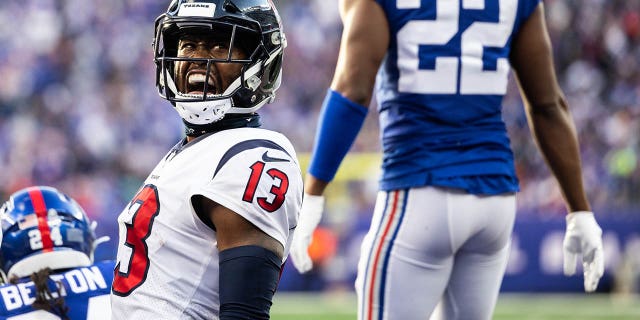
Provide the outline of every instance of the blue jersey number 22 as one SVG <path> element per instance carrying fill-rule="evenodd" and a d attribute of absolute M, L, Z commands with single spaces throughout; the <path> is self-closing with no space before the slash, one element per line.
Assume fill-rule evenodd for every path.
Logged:
<path fill-rule="evenodd" d="M 509 63 L 506 57 L 497 58 L 497 70 L 483 70 L 483 52 L 485 47 L 505 47 L 512 32 L 519 2 L 510 0 L 499 0 L 499 22 L 474 22 L 464 29 L 460 31 L 460 1 L 463 9 L 483 9 L 486 0 L 437 0 L 436 5 L 437 11 L 435 20 L 416 20 L 407 22 L 397 33 L 399 79 L 398 88 L 400 92 L 424 94 L 505 94 L 509 69 Z M 448 56 L 436 57 L 434 70 L 419 70 L 419 45 L 445 45 L 460 32 L 460 56 L 455 57 Z M 416 9 L 420 7 L 420 0 L 397 0 L 397 9 Z M 458 84 L 458 67 L 460 75 Z"/>

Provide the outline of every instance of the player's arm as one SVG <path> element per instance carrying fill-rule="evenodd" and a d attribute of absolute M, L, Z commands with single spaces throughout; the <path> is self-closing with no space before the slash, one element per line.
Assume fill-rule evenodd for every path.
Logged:
<path fill-rule="evenodd" d="M 341 0 L 340 5 L 340 15 L 344 26 L 341 41 L 339 54 L 331 88 L 350 100 L 363 106 L 367 107 L 370 103 L 376 75 L 381 62 L 385 55 L 389 44 L 389 28 L 384 11 L 374 0 Z"/>
<path fill-rule="evenodd" d="M 321 195 L 327 185 L 333 178 L 339 165 L 353 143 L 363 123 L 371 99 L 377 71 L 388 47 L 389 41 L 389 27 L 383 10 L 374 0 L 340 0 L 340 14 L 343 24 L 343 30 L 338 58 L 330 90 L 325 99 L 317 129 L 311 167 L 305 181 L 305 193 L 312 195 Z"/>
<path fill-rule="evenodd" d="M 236 247 L 250 245 L 260 246 L 274 253 L 281 259 L 283 255 L 283 245 L 275 239 L 264 232 L 237 213 L 205 197 L 199 196 L 195 198 L 200 202 L 200 208 L 206 212 L 216 229 L 216 237 L 218 250 L 222 251 Z"/>
<path fill-rule="evenodd" d="M 569 211 L 591 211 L 583 186 L 578 140 L 576 132 L 566 100 L 557 82 L 552 55 L 550 41 L 545 24 L 543 7 L 541 3 L 523 26 L 518 35 L 514 40 L 512 48 L 511 62 L 517 76 L 523 96 L 530 127 L 533 135 L 553 174 L 557 178 Z"/>
<path fill-rule="evenodd" d="M 203 196 L 195 196 L 193 200 L 194 207 L 199 216 L 207 217 L 216 230 L 216 237 L 219 254 L 219 282 L 220 320 L 231 319 L 265 319 L 269 317 L 269 312 L 280 276 L 283 247 L 278 241 L 267 234 L 235 212 Z"/>
<path fill-rule="evenodd" d="M 564 245 L 565 253 L 565 274 L 574 274 L 577 254 L 581 253 L 583 257 L 586 291 L 594 291 L 603 272 L 603 265 L 601 231 L 591 211 L 583 185 L 581 163 L 577 133 L 565 98 L 558 84 L 555 72 L 550 40 L 547 32 L 542 2 L 527 20 L 513 41 L 510 60 L 516 75 L 524 99 L 527 116 L 532 134 L 552 173 L 558 182 L 568 209 L 567 228 Z"/>
<path fill-rule="evenodd" d="M 321 219 L 324 203 L 323 193 L 328 184 L 334 177 L 340 164 L 355 140 L 364 122 L 371 99 L 377 71 L 388 47 L 389 41 L 389 28 L 383 9 L 373 0 L 340 0 L 340 14 L 343 24 L 343 30 L 337 64 L 330 89 L 325 97 L 318 122 L 310 165 L 305 180 L 305 194 L 298 224 L 294 234 L 291 250 L 292 262 L 298 271 L 305 272 L 311 269 L 312 263 L 307 251 L 314 231 Z"/>

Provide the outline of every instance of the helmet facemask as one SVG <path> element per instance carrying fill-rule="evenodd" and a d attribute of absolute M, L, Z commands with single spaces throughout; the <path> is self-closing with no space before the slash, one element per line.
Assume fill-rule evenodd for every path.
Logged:
<path fill-rule="evenodd" d="M 168 12 L 156 19 L 156 34 L 154 44 L 155 63 L 157 67 L 156 82 L 160 96 L 171 102 L 188 127 L 200 127 L 215 123 L 228 114 L 248 114 L 253 113 L 265 104 L 272 101 L 280 84 L 282 51 L 286 43 L 280 29 L 263 30 L 259 22 L 241 16 L 227 15 L 220 18 L 170 16 Z M 195 40 L 209 48 L 200 48 L 198 52 L 191 52 L 182 45 Z M 224 74 L 223 70 L 234 70 L 235 75 Z"/>

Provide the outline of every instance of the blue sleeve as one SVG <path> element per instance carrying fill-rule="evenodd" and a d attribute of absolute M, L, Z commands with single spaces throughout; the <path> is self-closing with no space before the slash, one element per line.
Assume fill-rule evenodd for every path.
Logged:
<path fill-rule="evenodd" d="M 314 147 L 308 172 L 318 179 L 328 182 L 334 178 L 340 164 L 352 145 L 359 132 L 366 117 L 368 109 L 364 106 L 354 103 L 333 90 L 329 90 L 325 98 L 320 114 L 315 139 Z"/>

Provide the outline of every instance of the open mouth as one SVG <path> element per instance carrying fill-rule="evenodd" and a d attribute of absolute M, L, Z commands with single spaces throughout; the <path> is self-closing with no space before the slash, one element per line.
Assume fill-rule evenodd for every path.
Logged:
<path fill-rule="evenodd" d="M 206 73 L 201 71 L 192 71 L 187 74 L 186 81 L 186 90 L 187 94 L 192 95 L 202 95 L 205 91 L 205 82 L 206 84 L 206 94 L 216 94 L 216 85 L 213 79 L 213 75 L 206 76 Z"/>

